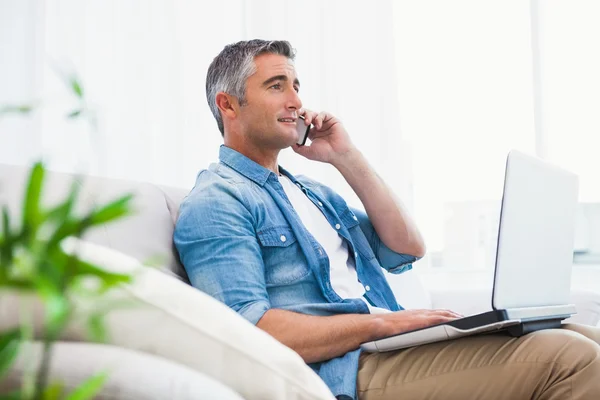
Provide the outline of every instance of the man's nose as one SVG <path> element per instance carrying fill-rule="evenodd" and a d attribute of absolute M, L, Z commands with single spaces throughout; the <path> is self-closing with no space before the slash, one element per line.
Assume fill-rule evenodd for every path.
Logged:
<path fill-rule="evenodd" d="M 295 90 L 291 90 L 291 94 L 292 93 L 288 99 L 287 109 L 293 109 L 297 110 L 301 108 L 302 108 L 302 102 L 298 94 Z"/>

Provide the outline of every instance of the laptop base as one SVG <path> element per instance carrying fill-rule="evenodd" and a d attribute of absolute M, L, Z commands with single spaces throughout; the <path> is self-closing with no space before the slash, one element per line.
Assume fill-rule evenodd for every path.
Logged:
<path fill-rule="evenodd" d="M 513 337 L 519 337 L 535 331 L 547 329 L 553 329 L 560 328 L 562 323 L 563 318 L 553 319 L 532 321 L 528 321 L 515 325 L 509 326 L 505 328 L 508 334 Z"/>
<path fill-rule="evenodd" d="M 573 304 L 561 306 L 536 307 L 504 310 L 494 310 L 462 318 L 452 321 L 403 333 L 374 341 L 361 344 L 361 350 L 369 352 L 382 352 L 400 349 L 480 334 L 501 333 L 515 337 L 519 337 L 538 330 L 560 328 L 562 321 L 577 313 Z"/>

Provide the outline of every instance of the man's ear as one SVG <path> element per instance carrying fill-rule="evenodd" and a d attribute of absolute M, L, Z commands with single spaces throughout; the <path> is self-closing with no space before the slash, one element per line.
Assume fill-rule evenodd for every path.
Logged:
<path fill-rule="evenodd" d="M 231 96 L 223 92 L 219 92 L 216 96 L 216 104 L 220 111 L 223 116 L 226 116 L 231 119 L 235 119 L 237 115 L 237 111 L 239 107 L 237 100 L 234 96 Z"/>

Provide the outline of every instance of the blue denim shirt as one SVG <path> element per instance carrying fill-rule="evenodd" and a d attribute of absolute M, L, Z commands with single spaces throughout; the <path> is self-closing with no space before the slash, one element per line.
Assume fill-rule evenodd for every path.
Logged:
<path fill-rule="evenodd" d="M 226 146 L 220 146 L 219 164 L 213 164 L 199 173 L 194 187 L 182 203 L 174 235 L 175 244 L 192 285 L 226 304 L 255 325 L 267 310 L 275 308 L 313 315 L 324 316 L 348 313 L 368 314 L 370 310 L 361 299 L 342 299 L 334 291 L 331 284 L 329 260 L 322 247 L 306 229 L 286 196 L 276 174 Z M 305 177 L 295 177 L 280 167 L 280 172 L 291 179 L 323 213 L 331 225 L 345 241 L 351 254 L 355 259 L 357 275 L 362 285 L 371 287 L 364 295 L 372 305 L 394 311 L 401 310 L 382 272 L 382 267 L 392 273 L 400 273 L 412 268 L 415 256 L 395 253 L 383 244 L 364 211 L 349 208 L 345 201 L 331 189 Z M 360 350 L 357 349 L 337 358 L 309 365 L 324 381 L 335 395 L 356 398 L 356 382 Z"/>

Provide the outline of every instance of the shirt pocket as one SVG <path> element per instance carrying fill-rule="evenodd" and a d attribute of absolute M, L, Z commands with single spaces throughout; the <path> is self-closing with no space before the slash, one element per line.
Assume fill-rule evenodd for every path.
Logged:
<path fill-rule="evenodd" d="M 273 286 L 290 284 L 308 275 L 311 272 L 307 265 L 303 254 L 295 235 L 289 226 L 276 226 L 260 230 L 257 234 L 261 247 L 265 269 L 265 278 L 267 286 Z"/>
<path fill-rule="evenodd" d="M 344 207 L 341 211 L 340 218 L 346 228 L 350 234 L 352 241 L 357 252 L 366 259 L 371 260 L 376 257 L 359 224 L 360 223 L 357 217 L 348 207 Z"/>

